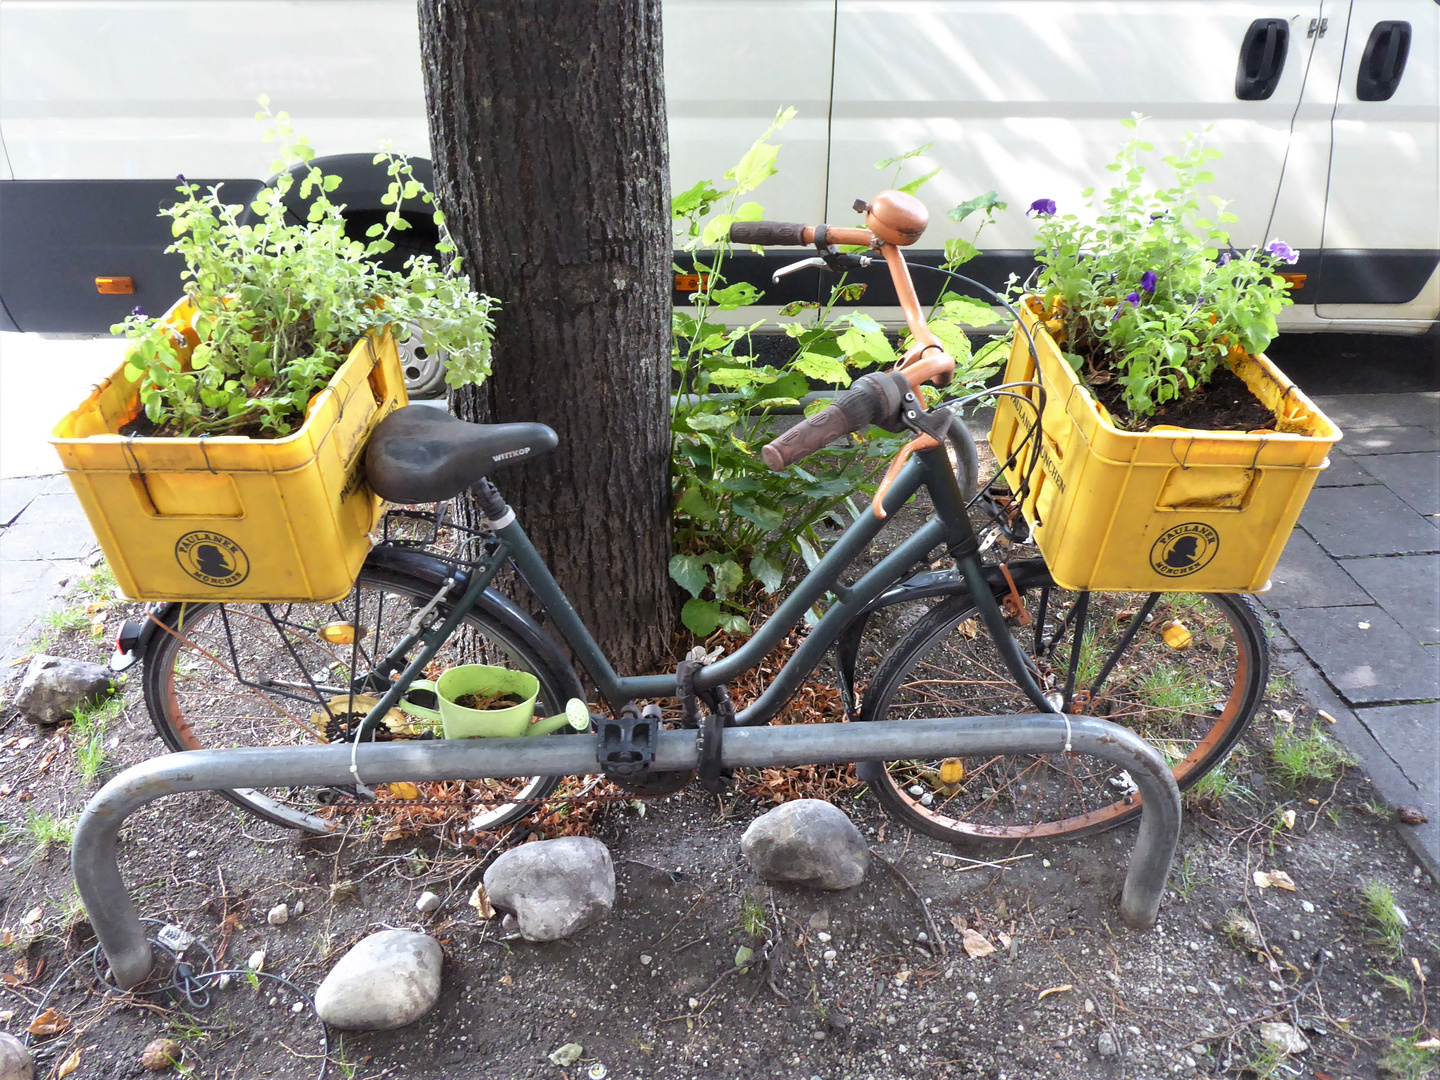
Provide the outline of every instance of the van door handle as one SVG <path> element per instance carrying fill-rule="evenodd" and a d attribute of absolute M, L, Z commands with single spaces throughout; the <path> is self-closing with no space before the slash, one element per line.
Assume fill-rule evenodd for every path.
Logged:
<path fill-rule="evenodd" d="M 1283 71 L 1288 48 L 1289 24 L 1286 19 L 1256 19 L 1248 28 L 1241 47 L 1237 69 L 1235 91 L 1237 98 L 1243 100 L 1266 100 L 1273 94 Z"/>
<path fill-rule="evenodd" d="M 1357 98 L 1362 101 L 1385 101 L 1393 96 L 1403 75 L 1408 57 L 1412 32 L 1411 24 L 1406 21 L 1391 20 L 1378 22 L 1373 28 L 1365 47 L 1359 67 L 1356 90 Z"/>

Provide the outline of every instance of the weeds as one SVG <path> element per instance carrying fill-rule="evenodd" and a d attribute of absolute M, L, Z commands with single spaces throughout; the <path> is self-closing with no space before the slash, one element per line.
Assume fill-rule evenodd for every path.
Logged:
<path fill-rule="evenodd" d="M 1416 1047 L 1416 1036 L 1394 1036 L 1390 1040 L 1386 1050 L 1379 1060 L 1379 1066 L 1382 1074 L 1402 1080 L 1420 1080 L 1440 1074 L 1440 1053 Z"/>
<path fill-rule="evenodd" d="M 32 810 L 27 810 L 24 828 L 39 851 L 45 851 L 52 845 L 58 844 L 68 847 L 72 841 L 76 822 L 73 818 L 65 820 L 50 812 L 37 813 Z"/>
<path fill-rule="evenodd" d="M 1394 957 L 1399 957 L 1403 950 L 1404 922 L 1395 904 L 1392 892 L 1389 887 L 1377 881 L 1370 881 L 1364 888 L 1360 897 L 1366 923 L 1376 935 L 1370 941 L 1381 946 Z"/>
<path fill-rule="evenodd" d="M 1252 1075 L 1261 1080 L 1266 1080 L 1282 1074 L 1281 1069 L 1287 1056 L 1284 1050 L 1260 1043 L 1256 1048 L 1252 1057 L 1240 1066 L 1241 1075 Z"/>
<path fill-rule="evenodd" d="M 81 775 L 87 782 L 93 780 L 104 763 L 105 757 L 104 739 L 108 723 L 118 718 L 123 710 L 123 700 L 117 693 L 100 704 L 75 709 L 71 733 L 77 745 L 76 757 Z"/>
<path fill-rule="evenodd" d="M 1248 797 L 1251 793 L 1230 775 L 1224 764 L 1215 767 L 1203 775 L 1182 794 L 1187 807 L 1194 808 L 1220 805 L 1227 801 Z"/>
<path fill-rule="evenodd" d="M 764 903 L 759 898 L 747 893 L 742 899 L 741 918 L 741 926 L 745 933 L 757 939 L 765 936 L 767 928 Z"/>
<path fill-rule="evenodd" d="M 90 624 L 90 618 L 81 607 L 68 606 L 45 612 L 41 617 L 41 621 L 48 631 L 55 633 L 73 632 L 87 629 Z M 42 641 L 54 639 L 47 637 L 42 637 Z"/>
<path fill-rule="evenodd" d="M 1306 734 L 1300 734 L 1287 726 L 1277 730 L 1272 759 L 1283 783 L 1295 789 L 1310 781 L 1328 781 L 1336 779 L 1344 767 L 1356 765 L 1357 759 L 1317 726 L 1312 726 Z"/>

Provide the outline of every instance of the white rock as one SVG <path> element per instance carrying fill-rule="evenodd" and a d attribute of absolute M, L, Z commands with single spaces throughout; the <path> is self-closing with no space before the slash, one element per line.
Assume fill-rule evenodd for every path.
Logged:
<path fill-rule="evenodd" d="M 442 903 L 441 896 L 431 891 L 424 891 L 415 902 L 416 910 L 423 914 L 429 914 L 438 910 Z"/>
<path fill-rule="evenodd" d="M 847 889 L 859 884 L 864 878 L 871 857 L 861 833 L 840 809 L 822 800 L 802 799 L 785 803 L 753 821 L 742 836 L 742 851 L 754 870 L 766 880 L 792 882 L 825 889 Z"/>
<path fill-rule="evenodd" d="M 34 1073 L 33 1057 L 17 1037 L 8 1033 L 0 1033 L 0 1080 L 32 1080 Z"/>
<path fill-rule="evenodd" d="M 252 971 L 257 972 L 263 970 L 266 958 L 266 952 L 263 948 L 253 952 L 248 959 L 246 966 Z"/>
<path fill-rule="evenodd" d="M 424 1015 L 435 1003 L 440 992 L 442 953 L 439 943 L 428 935 L 411 931 L 387 930 L 365 937 L 340 959 L 321 984 L 315 995 L 315 1008 L 321 1019 L 330 1026 L 348 1030 L 387 1030 L 406 1026 Z"/>
<path fill-rule="evenodd" d="M 1278 1022 L 1266 1022 L 1259 1025 L 1260 1040 L 1266 1045 L 1286 1055 L 1302 1053 L 1309 1049 L 1309 1044 L 1297 1029 L 1290 1024 Z"/>
<path fill-rule="evenodd" d="M 1102 1031 L 1097 1040 L 1097 1052 L 1101 1058 L 1108 1058 L 1116 1056 L 1119 1052 L 1118 1042 L 1110 1031 Z"/>
<path fill-rule="evenodd" d="M 286 924 L 289 920 L 289 909 L 287 904 L 281 903 L 271 908 L 267 914 L 267 922 L 273 926 L 280 926 Z"/>
<path fill-rule="evenodd" d="M 528 843 L 504 853 L 484 873 L 483 884 L 492 906 L 515 914 L 520 933 L 528 940 L 548 941 L 566 937 L 605 919 L 614 905 L 616 893 L 614 867 L 606 845 L 591 838 L 569 837 Z"/>
<path fill-rule="evenodd" d="M 303 915 L 305 908 L 304 900 L 297 900 L 291 908 L 291 914 L 297 918 Z"/>

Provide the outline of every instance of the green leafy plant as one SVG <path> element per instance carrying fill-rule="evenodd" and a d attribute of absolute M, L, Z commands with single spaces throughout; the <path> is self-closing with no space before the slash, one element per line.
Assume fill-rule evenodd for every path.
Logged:
<path fill-rule="evenodd" d="M 1148 187 L 1142 156 L 1155 148 L 1136 134 L 1107 168 L 1120 179 L 1098 203 L 1093 188 L 1086 189 L 1092 221 L 1073 213 L 1059 214 L 1053 199 L 1038 199 L 1027 212 L 1038 219 L 1036 258 L 1042 267 L 1036 283 L 1067 359 L 1090 387 L 1116 383 L 1130 423 L 1140 422 L 1162 406 L 1208 383 L 1218 367 L 1237 347 L 1250 355 L 1262 351 L 1276 335 L 1276 314 L 1290 302 L 1287 283 L 1274 271 L 1280 263 L 1293 263 L 1299 255 L 1278 239 L 1262 250 L 1235 251 L 1223 226 L 1237 220 L 1220 197 L 1206 196 L 1214 211 L 1203 209 L 1198 187 L 1215 179 L 1206 166 L 1221 153 L 1187 133 L 1181 153 L 1164 158 L 1175 179 L 1169 187 Z M 1141 117 L 1121 122 L 1133 132 Z"/>
<path fill-rule="evenodd" d="M 124 703 L 121 696 L 112 692 L 111 696 L 101 703 L 75 709 L 70 736 L 76 747 L 76 760 L 82 778 L 87 781 L 93 780 L 105 762 L 104 740 L 108 723 L 118 718 L 123 711 Z"/>
<path fill-rule="evenodd" d="M 454 252 L 443 218 L 406 158 L 384 151 L 375 156 L 390 176 L 385 221 L 370 226 L 365 244 L 347 236 L 341 179 L 310 164 L 315 154 L 304 136 L 295 134 L 284 111 L 272 114 L 264 97 L 258 118 L 272 123 L 264 138 L 281 142 L 275 178 L 255 194 L 248 207 L 225 202 L 219 184 L 204 191 L 180 177 L 179 199 L 160 213 L 171 218 L 174 242 L 167 250 L 185 258 L 185 292 L 197 311 L 190 324 L 198 340 L 187 353 L 175 328 L 139 309 L 112 330 L 132 340 L 125 374 L 139 382 L 145 417 L 163 433 L 183 436 L 246 433 L 273 437 L 286 435 L 302 420 L 309 401 L 330 380 L 357 341 L 394 323 L 415 323 L 428 347 L 448 353 L 447 381 L 452 387 L 481 381 L 489 372 L 492 300 L 474 293 L 454 258 L 445 269 L 427 255 L 412 256 L 402 272 L 384 268 L 374 260 L 395 247 L 391 236 L 413 227 L 402 211 L 409 205 L 426 208 L 440 233 L 439 252 Z M 287 203 L 297 197 L 308 207 L 303 224 L 287 220 Z"/>
<path fill-rule="evenodd" d="M 1382 1075 L 1400 1080 L 1422 1080 L 1440 1075 L 1440 1052 L 1418 1046 L 1422 1038 L 1421 1032 L 1405 1036 L 1392 1036 L 1378 1062 Z"/>
<path fill-rule="evenodd" d="M 24 828 L 39 852 L 47 851 L 50 846 L 55 845 L 68 847 L 72 841 L 76 822 L 74 818 L 64 819 L 52 812 L 38 812 L 27 810 Z"/>
<path fill-rule="evenodd" d="M 1358 759 L 1317 726 L 1312 726 L 1308 732 L 1297 733 L 1291 725 L 1277 726 L 1275 743 L 1271 757 L 1281 780 L 1292 788 L 1308 782 L 1334 780 L 1343 768 L 1355 764 Z"/>
<path fill-rule="evenodd" d="M 777 171 L 777 133 L 795 114 L 787 108 L 726 175 L 728 189 L 703 180 L 673 199 L 676 246 L 690 254 L 698 283 L 690 311 L 675 311 L 672 362 L 679 384 L 671 419 L 672 484 L 677 554 L 670 560 L 670 575 L 689 595 L 681 619 L 695 635 L 748 634 L 752 598 L 777 591 L 797 556 L 814 553 L 824 545 L 816 527 L 836 514 L 858 517 L 884 466 L 905 438 L 875 429 L 820 452 L 776 475 L 760 458 L 761 446 L 789 424 L 782 414 L 796 411 L 814 384 L 844 390 L 859 375 L 895 364 L 898 344 L 876 321 L 861 312 L 837 310 L 862 298 L 866 286 L 838 278 L 823 302 L 793 303 L 781 309 L 777 322 L 760 319 L 735 325 L 735 313 L 758 303 L 765 294 L 748 282 L 727 280 L 730 224 L 762 219 L 763 208 L 746 197 Z M 958 363 L 947 397 L 979 388 L 998 367 L 998 351 L 988 348 L 973 356 L 965 328 L 989 326 L 997 320 L 989 306 L 946 290 L 932 309 L 930 327 Z M 783 334 L 788 359 L 772 364 L 759 362 L 755 337 L 760 332 Z M 957 221 L 978 211 L 980 228 L 1005 206 L 990 193 L 951 212 Z M 946 264 L 953 269 L 975 254 L 974 245 L 961 240 Z M 898 170 L 924 152 L 923 148 L 877 163 L 877 168 Z M 933 171 L 900 187 L 911 194 L 933 175 Z M 808 416 L 830 404 L 827 396 L 804 406 Z"/>
<path fill-rule="evenodd" d="M 1389 887 L 1378 881 L 1369 881 L 1361 891 L 1361 904 L 1365 920 L 1373 934 L 1372 941 L 1386 949 L 1392 956 L 1399 957 L 1403 950 L 1404 923 L 1395 904 L 1393 894 Z"/>

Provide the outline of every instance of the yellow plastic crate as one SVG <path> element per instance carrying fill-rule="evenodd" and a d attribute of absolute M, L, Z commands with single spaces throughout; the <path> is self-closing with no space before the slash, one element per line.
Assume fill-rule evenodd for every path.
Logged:
<path fill-rule="evenodd" d="M 382 504 L 365 483 L 362 451 L 377 422 L 408 401 L 396 345 L 388 333 L 360 341 L 323 391 L 313 397 L 303 425 L 288 437 L 266 440 L 235 436 L 196 438 L 125 437 L 116 432 L 139 413 L 138 384 L 125 377 L 124 365 L 53 429 L 52 440 L 123 594 L 135 600 L 238 601 L 327 601 L 347 595 L 371 546 L 368 534 L 378 520 Z M 167 315 L 180 333 L 186 331 L 194 310 L 183 301 Z"/>
<path fill-rule="evenodd" d="M 1005 373 L 1005 382 L 1038 381 L 1045 387 L 1042 452 L 1021 509 L 1055 581 L 1066 589 L 1191 592 L 1258 592 L 1267 589 L 1269 578 L 1333 443 L 1342 438 L 1339 429 L 1263 355 L 1236 354 L 1231 367 L 1262 403 L 1277 414 L 1277 431 L 1251 432 L 1161 428 L 1141 433 L 1119 430 L 1074 373 L 1027 300 L 1019 312 L 1034 338 L 1039 360 L 1038 373 L 1024 335 L 1017 332 Z M 1012 398 L 1000 397 L 990 432 L 990 444 L 1002 465 L 1020 445 L 1033 422 L 1034 411 Z M 1004 476 L 1016 492 L 1033 448 L 1033 441 Z M 1020 391 L 1038 404 L 1038 391 Z"/>

